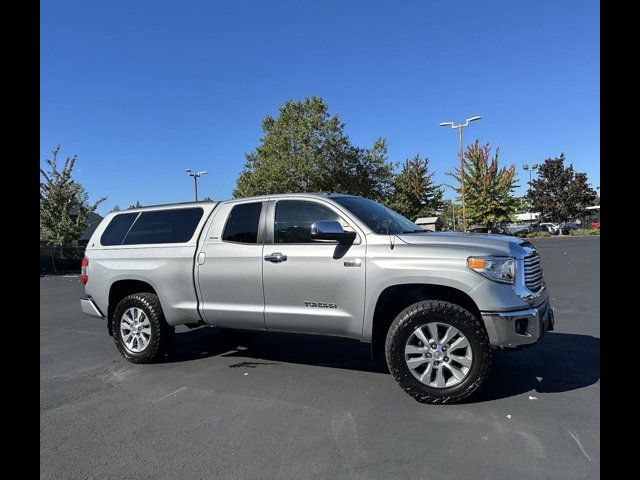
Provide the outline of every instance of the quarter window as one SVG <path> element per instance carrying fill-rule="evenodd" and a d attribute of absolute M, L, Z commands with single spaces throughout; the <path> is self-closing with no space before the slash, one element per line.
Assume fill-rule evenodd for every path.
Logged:
<path fill-rule="evenodd" d="M 259 203 L 247 203 L 234 206 L 229 215 L 222 237 L 222 241 L 227 241 L 243 243 L 256 244 L 258 235 L 259 221 L 263 203 Z"/>

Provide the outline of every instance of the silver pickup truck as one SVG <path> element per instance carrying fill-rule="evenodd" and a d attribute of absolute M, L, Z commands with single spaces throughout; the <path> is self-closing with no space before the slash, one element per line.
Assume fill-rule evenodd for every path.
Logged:
<path fill-rule="evenodd" d="M 86 296 L 80 301 L 83 312 L 104 319 L 118 349 L 127 360 L 136 363 L 153 362 L 169 348 L 176 325 L 212 325 L 220 329 L 272 331 L 347 337 L 371 343 L 374 357 L 386 359 L 390 371 L 404 391 L 424 403 L 456 402 L 468 397 L 482 385 L 489 371 L 492 348 L 509 349 L 535 344 L 555 323 L 544 281 L 540 257 L 533 245 L 519 238 L 495 235 L 426 232 L 406 218 L 374 201 L 359 197 L 337 194 L 288 194 L 209 202 L 164 205 L 109 213 L 89 240 L 81 270 Z"/>

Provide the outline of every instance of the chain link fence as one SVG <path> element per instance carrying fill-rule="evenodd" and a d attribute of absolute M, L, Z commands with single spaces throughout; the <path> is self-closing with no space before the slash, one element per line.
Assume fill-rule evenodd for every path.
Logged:
<path fill-rule="evenodd" d="M 40 246 L 40 274 L 63 273 L 80 273 L 82 259 L 84 256 L 86 246 Z"/>

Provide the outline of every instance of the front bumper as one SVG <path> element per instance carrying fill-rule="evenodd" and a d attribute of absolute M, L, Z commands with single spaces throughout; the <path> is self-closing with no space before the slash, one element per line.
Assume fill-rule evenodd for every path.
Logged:
<path fill-rule="evenodd" d="M 536 307 L 524 310 L 501 312 L 482 312 L 482 318 L 488 333 L 491 345 L 500 348 L 516 348 L 536 343 L 546 332 L 554 329 L 555 323 L 553 308 L 547 298 L 543 303 Z"/>
<path fill-rule="evenodd" d="M 82 311 L 89 316 L 100 318 L 104 318 L 104 316 L 94 302 L 92 298 L 88 297 L 80 300 Z"/>

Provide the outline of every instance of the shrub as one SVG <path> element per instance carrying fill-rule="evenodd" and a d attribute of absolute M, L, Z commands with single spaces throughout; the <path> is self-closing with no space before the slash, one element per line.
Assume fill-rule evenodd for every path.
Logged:
<path fill-rule="evenodd" d="M 540 232 L 536 232 L 528 233 L 525 238 L 544 238 L 553 236 L 548 232 L 544 231 L 538 231 Z"/>
<path fill-rule="evenodd" d="M 589 228 L 587 229 L 576 229 L 569 232 L 570 235 L 575 236 L 596 235 L 600 235 L 600 229 Z"/>
<path fill-rule="evenodd" d="M 85 247 L 77 247 L 73 246 L 65 247 L 60 247 L 46 246 L 40 248 L 40 274 L 49 273 L 80 272 L 80 267 L 81 261 L 84 255 Z"/>

